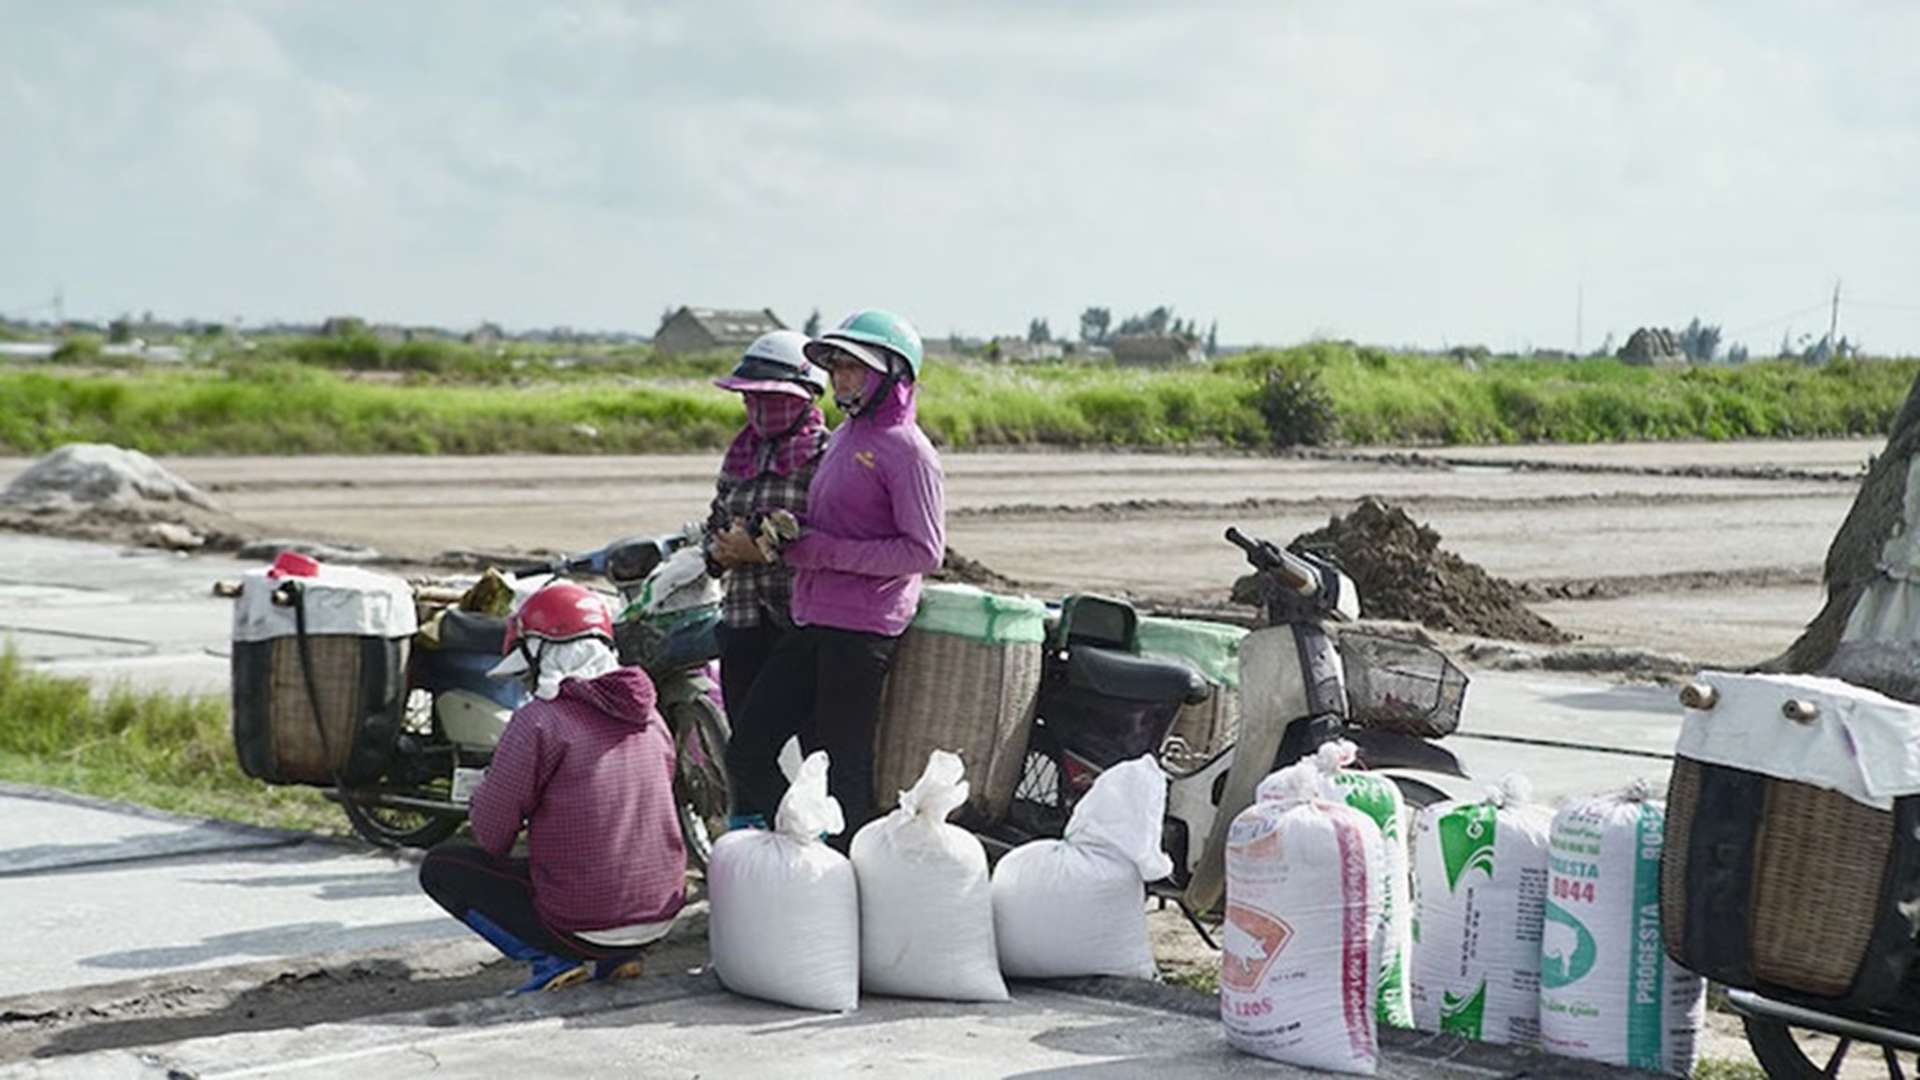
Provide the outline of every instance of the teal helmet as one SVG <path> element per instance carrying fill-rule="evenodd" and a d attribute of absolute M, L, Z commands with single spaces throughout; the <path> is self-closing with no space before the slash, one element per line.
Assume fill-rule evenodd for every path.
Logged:
<path fill-rule="evenodd" d="M 905 360 L 909 375 L 917 381 L 923 364 L 924 352 L 920 335 L 904 318 L 884 310 L 866 309 L 850 315 L 837 326 L 807 344 L 805 352 L 808 359 L 823 367 L 832 350 L 841 349 L 859 358 L 862 362 L 884 374 L 892 374 L 881 350 Z"/>

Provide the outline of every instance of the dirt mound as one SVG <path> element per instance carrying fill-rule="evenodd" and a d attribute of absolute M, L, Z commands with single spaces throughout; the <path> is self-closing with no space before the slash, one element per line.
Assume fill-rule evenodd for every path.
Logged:
<path fill-rule="evenodd" d="M 971 585 L 984 589 L 1004 589 L 1017 587 L 1016 582 L 976 561 L 962 555 L 951 548 L 946 548 L 940 570 L 928 575 L 928 579 L 933 581 Z"/>
<path fill-rule="evenodd" d="M 1325 558 L 1343 569 L 1359 587 L 1363 618 L 1412 621 L 1433 629 L 1534 643 L 1562 643 L 1570 637 L 1527 608 L 1523 590 L 1440 547 L 1440 534 L 1378 498 L 1368 497 L 1346 516 L 1334 516 L 1327 527 L 1297 537 L 1289 547 Z"/>

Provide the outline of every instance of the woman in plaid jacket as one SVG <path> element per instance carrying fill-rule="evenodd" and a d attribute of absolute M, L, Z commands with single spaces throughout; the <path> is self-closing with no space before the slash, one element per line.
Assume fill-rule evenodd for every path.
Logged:
<path fill-rule="evenodd" d="M 762 335 L 749 346 L 730 375 L 714 381 L 716 386 L 742 394 L 748 420 L 728 449 L 719 475 L 707 525 L 706 551 L 710 571 L 723 580 L 722 624 L 719 630 L 722 695 L 729 714 L 743 707 L 750 689 L 780 636 L 792 625 L 789 608 L 794 570 L 768 558 L 757 542 L 769 515 L 781 510 L 797 519 L 805 517 L 809 485 L 829 434 L 816 400 L 828 384 L 825 373 L 806 359 L 802 350 L 808 339 L 797 331 L 781 330 Z"/>

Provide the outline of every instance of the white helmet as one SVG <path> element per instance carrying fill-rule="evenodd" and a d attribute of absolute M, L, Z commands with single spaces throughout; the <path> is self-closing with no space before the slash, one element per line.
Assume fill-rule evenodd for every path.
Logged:
<path fill-rule="evenodd" d="M 805 334 L 792 330 L 776 330 L 761 335 L 749 345 L 731 373 L 715 381 L 715 385 L 723 389 L 745 392 L 771 392 L 815 398 L 825 391 L 828 381 L 826 373 L 805 357 L 804 348 L 809 340 Z"/>

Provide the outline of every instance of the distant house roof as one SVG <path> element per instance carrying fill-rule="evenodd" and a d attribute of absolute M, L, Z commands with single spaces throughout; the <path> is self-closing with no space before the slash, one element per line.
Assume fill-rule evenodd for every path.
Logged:
<path fill-rule="evenodd" d="M 1124 365 L 1163 365 L 1204 362 L 1205 356 L 1197 342 L 1182 335 L 1158 334 L 1137 334 L 1133 335 L 1117 335 L 1111 339 L 1110 345 L 1115 362 Z"/>
<path fill-rule="evenodd" d="M 684 315 L 696 323 L 711 336 L 716 344 L 733 345 L 745 345 L 764 333 L 787 328 L 770 309 L 744 310 L 682 307 L 671 319 L 677 319 Z"/>

